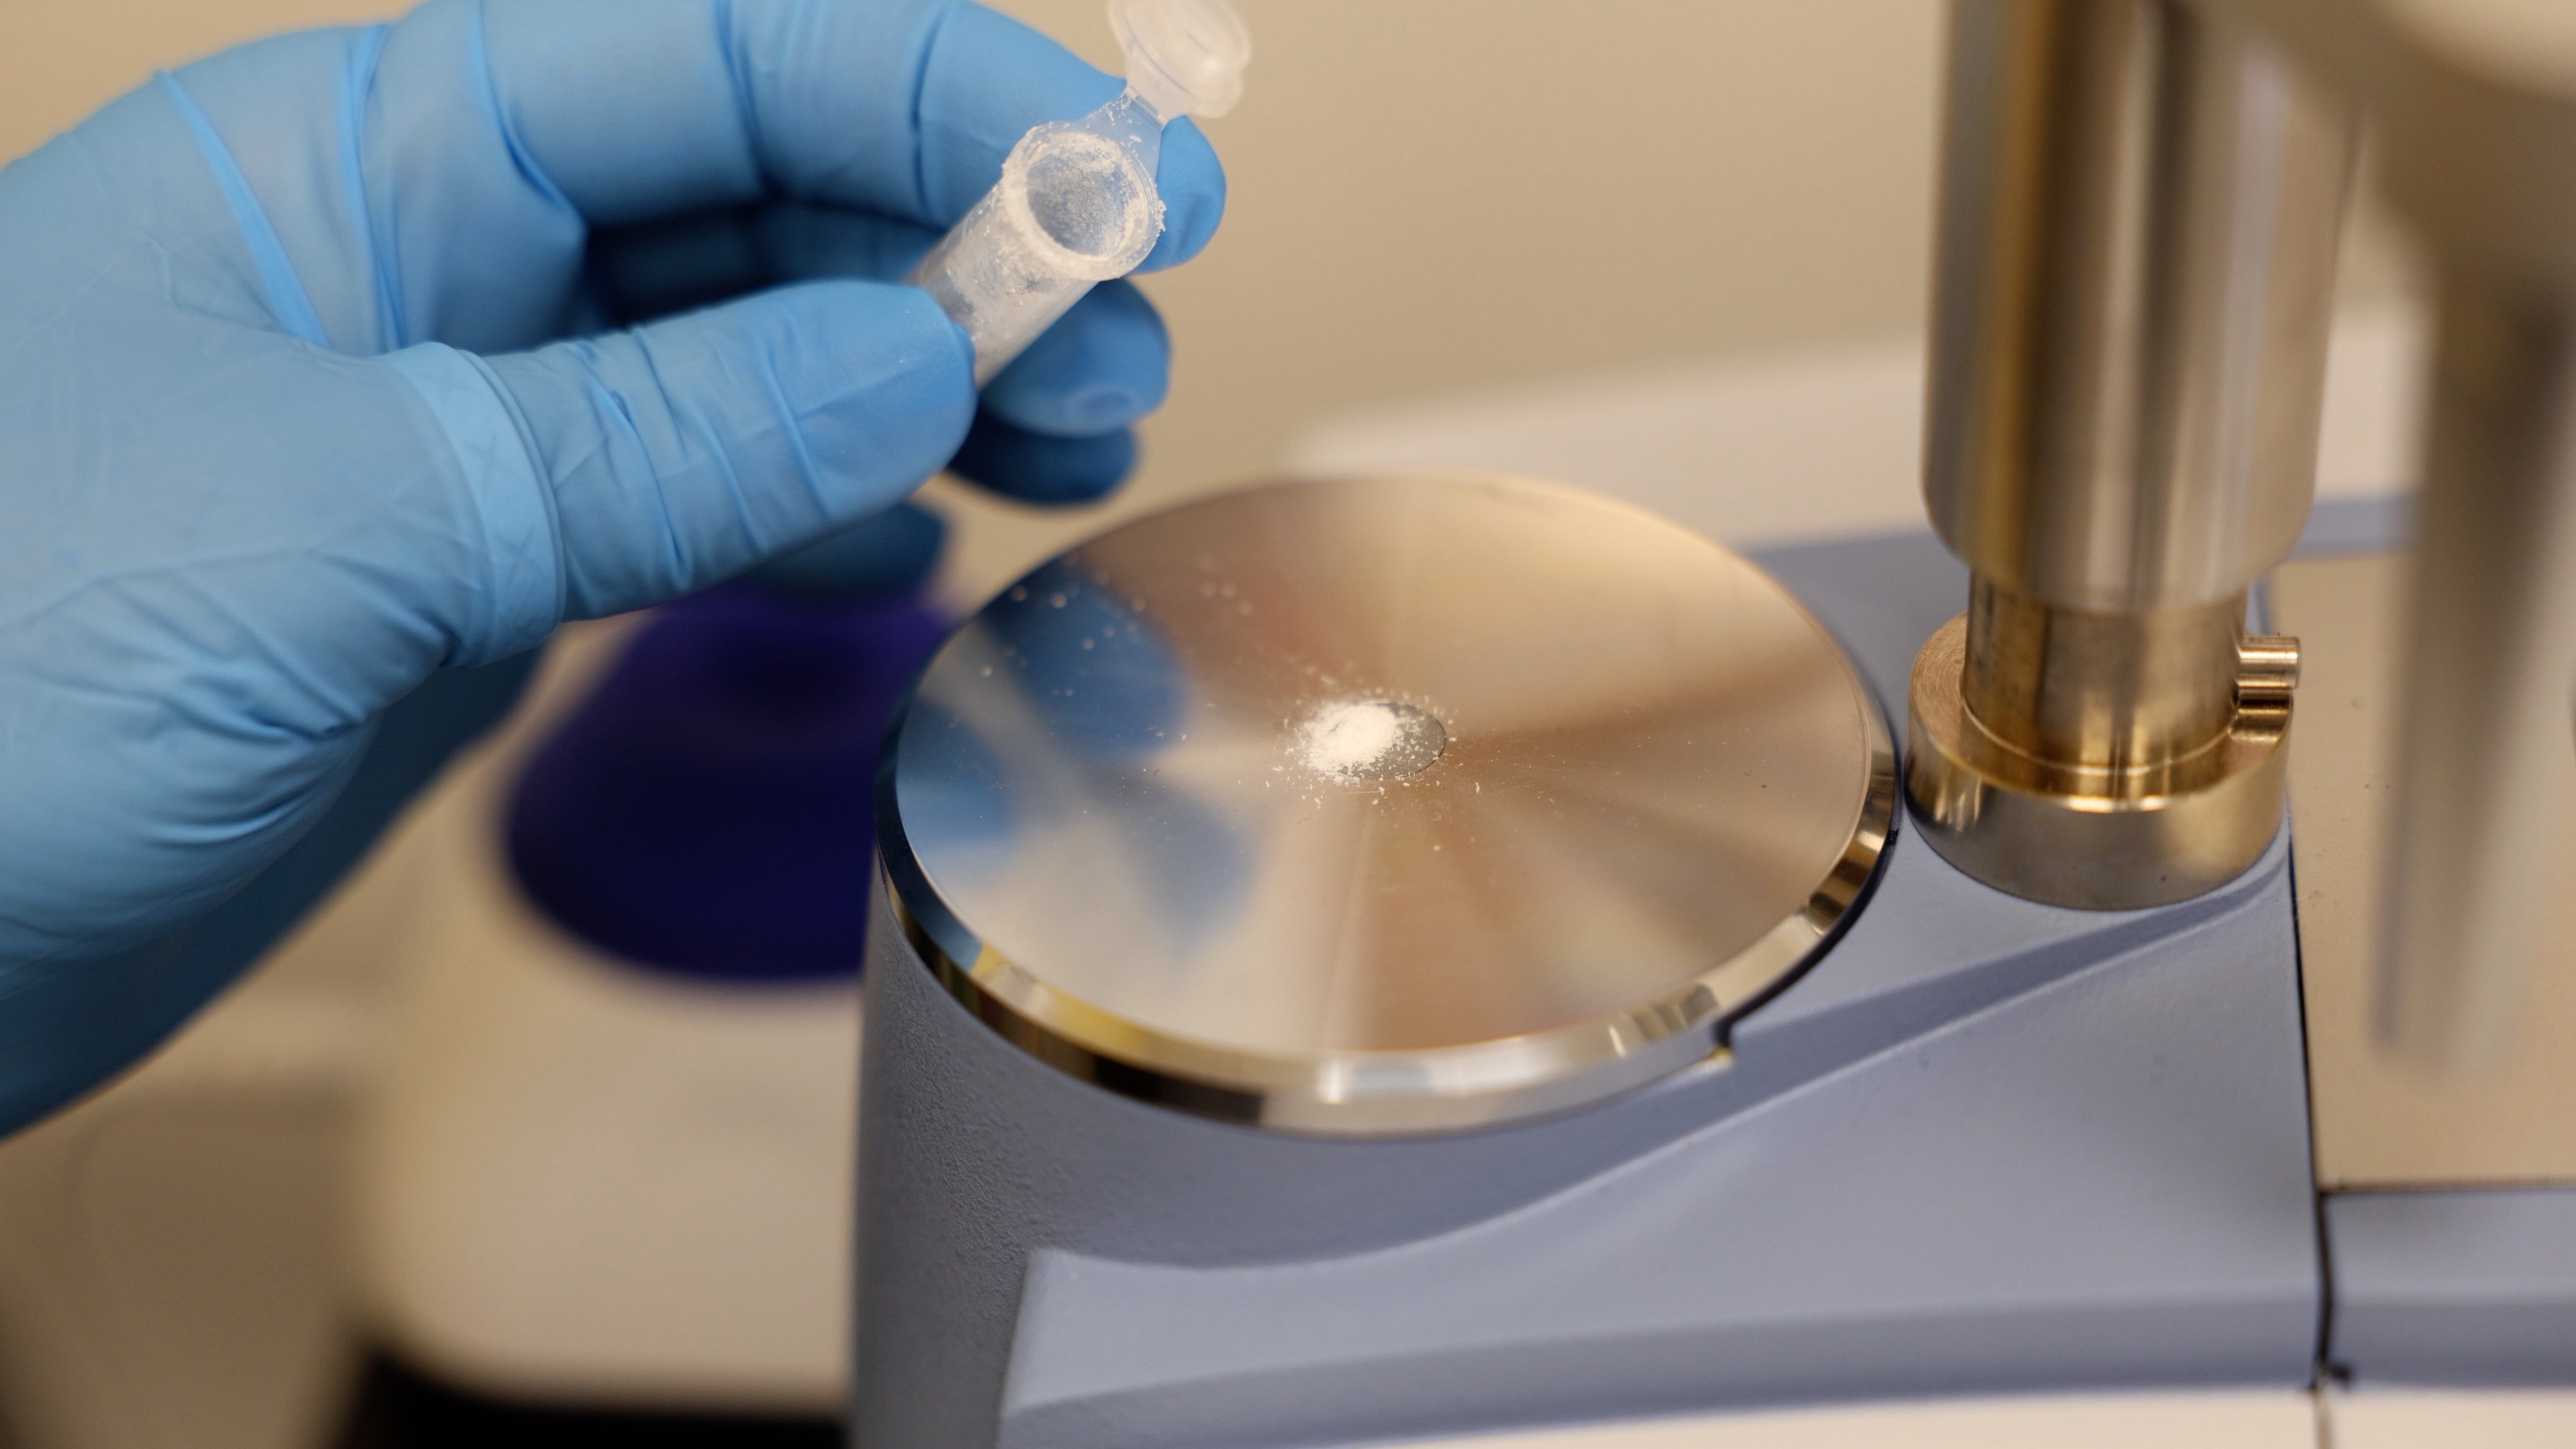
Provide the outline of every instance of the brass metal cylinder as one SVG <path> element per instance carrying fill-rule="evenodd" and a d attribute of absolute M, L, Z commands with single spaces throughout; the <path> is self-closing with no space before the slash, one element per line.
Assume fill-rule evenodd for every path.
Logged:
<path fill-rule="evenodd" d="M 2005 748 L 2051 762 L 2107 770 L 2172 769 L 2208 754 L 2233 726 L 2244 597 L 2160 609 L 2099 611 L 2056 607 L 1980 576 L 1972 584 L 1961 691 L 1964 705 L 1981 728 Z"/>
<path fill-rule="evenodd" d="M 1952 864 L 1994 887 L 2048 903 L 2086 909 L 2123 909 L 2168 904 L 2213 890 L 2239 875 L 2273 840 L 2284 795 L 2286 708 L 2258 705 L 2237 708 L 2226 732 L 2195 754 L 2158 765 L 2114 768 L 2022 753 L 2003 745 L 1968 709 L 1960 688 L 1966 675 L 1968 617 L 1963 614 L 1937 632 L 1915 661 L 1905 783 L 1919 833 Z M 2248 653 L 2295 654 L 2293 640 L 2248 640 Z"/>
<path fill-rule="evenodd" d="M 2312 494 L 2336 248 L 2354 140 L 2350 114 L 2239 21 L 2178 0 L 1962 0 L 1954 7 L 1926 445 L 1926 496 L 1934 526 L 1973 572 L 1972 596 L 1953 647 L 1936 638 L 1918 665 L 1909 791 L 1930 843 L 1987 883 L 2047 902 L 2107 908 L 2153 904 L 2213 888 L 2250 866 L 2276 832 L 2295 642 L 2247 642 L 2242 629 L 2248 587 L 2295 542 Z M 1955 649 L 1956 678 L 1924 679 L 1941 651 Z"/>

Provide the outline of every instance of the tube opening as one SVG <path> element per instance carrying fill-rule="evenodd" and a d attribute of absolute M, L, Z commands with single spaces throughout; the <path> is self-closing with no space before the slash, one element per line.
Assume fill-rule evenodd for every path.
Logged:
<path fill-rule="evenodd" d="M 1002 191 L 1007 210 L 1027 241 L 1046 255 L 1050 270 L 1089 280 L 1104 280 L 1130 272 L 1150 250 L 1161 226 L 1161 204 L 1150 177 L 1128 152 L 1111 140 L 1083 131 L 1067 129 L 1034 133 L 1013 151 L 1003 170 Z"/>

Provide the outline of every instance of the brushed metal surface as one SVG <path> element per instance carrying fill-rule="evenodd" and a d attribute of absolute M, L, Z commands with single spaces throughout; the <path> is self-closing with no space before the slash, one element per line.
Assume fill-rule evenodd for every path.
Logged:
<path fill-rule="evenodd" d="M 2353 113 L 2241 20 L 2176 0 L 1962 0 L 1952 22 L 1926 448 L 1926 496 L 1934 526 L 1972 570 L 2044 605 L 2096 611 L 2206 605 L 2233 598 L 2295 542 L 2312 495 L 2336 251 L 2354 142 Z"/>
<path fill-rule="evenodd" d="M 2505 1054 L 2483 1073 L 2445 1077 L 2410 1068 L 2378 1050 L 2372 1036 L 2373 982 L 2391 848 L 2386 803 L 2393 783 L 2406 560 L 2400 554 L 2293 560 L 2276 570 L 2270 587 L 2274 622 L 2301 633 L 2305 702 L 2288 770 L 2318 1179 L 2329 1190 L 2576 1182 L 2576 948 L 2576 892 L 2560 887 L 2543 891 L 2539 953 Z M 2557 823 L 2546 860 L 2551 881 L 2576 879 L 2576 788 L 2564 783 L 2534 803 Z"/>
<path fill-rule="evenodd" d="M 2391 838 L 2398 842 L 2382 923 L 2379 1027 L 2391 1051 L 2428 1070 L 2470 1071 L 2499 1059 L 2511 1047 L 2534 958 L 2548 947 L 2547 910 L 2568 888 L 2556 856 L 2576 760 L 2569 701 L 2576 690 L 2576 293 L 2540 291 L 2458 269 L 2443 276 L 2429 430 L 2403 650 L 2396 769 L 2389 800 Z"/>
<path fill-rule="evenodd" d="M 899 732 L 884 813 L 895 898 L 954 992 L 1032 1053 L 1096 1082 L 1197 1111 L 1322 1133 L 1431 1130 L 1560 1109 L 1625 1089 L 1711 1055 L 1723 1024 L 1794 974 L 1844 918 L 1875 865 L 1893 807 L 1893 755 L 1878 707 L 1834 641 L 1778 586 L 1740 557 L 1649 515 L 1583 494 L 1495 478 L 1414 476 L 1273 485 L 1194 503 L 1128 524 L 1045 565 L 988 605 L 936 657 Z"/>

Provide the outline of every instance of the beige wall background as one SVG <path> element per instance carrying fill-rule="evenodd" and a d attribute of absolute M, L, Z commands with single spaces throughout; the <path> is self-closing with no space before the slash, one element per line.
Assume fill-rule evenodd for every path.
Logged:
<path fill-rule="evenodd" d="M 1243 478 L 1270 466 L 1302 426 L 1335 411 L 1548 376 L 1917 330 L 1923 322 L 1943 4 L 1924 0 L 1239 0 L 1257 38 L 1247 100 L 1210 129 L 1230 171 L 1231 203 L 1223 231 L 1199 262 L 1147 282 L 1171 323 L 1180 360 L 1170 404 L 1146 429 L 1146 461 L 1115 512 Z M 8 0 L 0 5 L 0 155 L 17 155 L 160 67 L 271 30 L 398 13 L 381 0 Z M 1037 517 L 968 500 L 968 587 L 1098 521 L 1098 513 Z M 1003 6 L 1112 70 L 1119 65 L 1098 0 L 1004 0 Z M 2382 293 L 2407 285 L 2402 248 L 2368 215 L 2347 254 L 2347 288 Z"/>

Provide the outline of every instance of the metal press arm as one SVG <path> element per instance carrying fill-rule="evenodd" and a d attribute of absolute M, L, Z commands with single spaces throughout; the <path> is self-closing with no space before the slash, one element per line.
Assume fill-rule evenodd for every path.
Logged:
<path fill-rule="evenodd" d="M 2511 0 L 1960 0 L 1955 15 L 1926 470 L 1934 524 L 1975 573 L 1968 613 L 1928 645 L 1915 674 L 1908 787 L 1928 841 L 1970 874 L 2028 897 L 2079 906 L 2144 906 L 2212 889 L 2255 859 L 2277 823 L 2294 646 L 2239 637 L 2244 589 L 2296 539 L 2311 487 L 2336 230 L 2356 111 L 2376 136 L 2391 197 L 2424 239 L 2439 277 L 2439 327 L 2406 647 L 2391 870 L 2382 904 L 2381 1034 L 2405 1059 L 2456 1068 L 2495 1054 L 2509 1033 L 2546 899 L 2576 885 L 2557 878 L 2576 679 L 2576 7 Z"/>
<path fill-rule="evenodd" d="M 2242 874 L 2278 833 L 2296 643 L 2244 635 L 2248 586 L 2296 542 L 2312 491 L 2334 261 L 2354 132 L 2346 109 L 2243 21 L 2171 0 L 1961 0 L 1954 11 L 1925 466 L 1932 522 L 1974 575 L 1967 612 L 1928 644 L 1914 672 L 1907 785 L 1926 839 L 1949 860 L 1990 885 L 2053 904 L 2095 908 L 2147 907 L 2197 895 Z"/>

